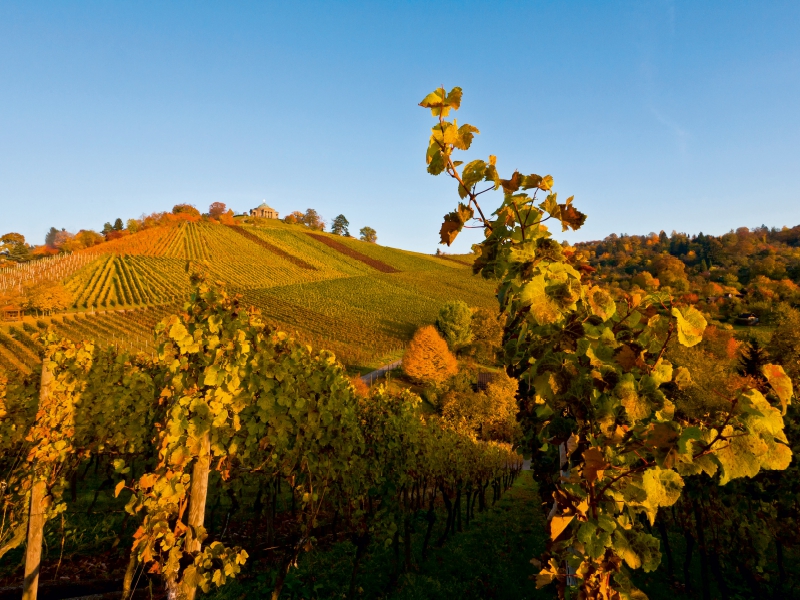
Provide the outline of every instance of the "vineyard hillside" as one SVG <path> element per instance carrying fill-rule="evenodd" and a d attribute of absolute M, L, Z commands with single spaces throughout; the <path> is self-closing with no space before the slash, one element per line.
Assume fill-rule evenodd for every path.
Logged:
<path fill-rule="evenodd" d="M 400 250 L 274 221 L 265 225 L 226 225 L 204 222 L 184 222 L 149 229 L 78 252 L 0 274 L 0 287 L 23 290 L 32 285 L 62 283 L 72 300 L 69 309 L 47 317 L 29 311 L 24 323 L 4 323 L 0 330 L 0 367 L 28 368 L 37 360 L 36 333 L 51 323 L 70 337 L 92 337 L 102 344 L 123 345 L 135 350 L 153 352 L 152 325 L 171 310 L 175 310 L 189 293 L 191 273 L 201 272 L 241 294 L 247 304 L 259 308 L 268 319 L 314 346 L 329 348 L 352 370 L 366 370 L 396 356 L 419 325 L 432 322 L 442 303 L 461 299 L 471 306 L 493 306 L 493 286 L 472 274 L 468 257 L 424 254 Z"/>

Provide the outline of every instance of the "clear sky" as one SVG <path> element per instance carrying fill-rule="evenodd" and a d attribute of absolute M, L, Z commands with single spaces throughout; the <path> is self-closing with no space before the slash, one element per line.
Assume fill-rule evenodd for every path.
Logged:
<path fill-rule="evenodd" d="M 424 156 L 432 118 L 416 104 L 436 86 L 462 86 L 465 98 L 457 117 L 482 129 L 468 158 L 497 154 L 501 174 L 519 170 L 553 175 L 560 197 L 576 195 L 576 205 L 589 215 L 585 228 L 568 239 L 597 239 L 609 234 L 672 230 L 718 234 L 739 226 L 800 224 L 800 2 L 408 2 L 28 2 L 0 1 L 0 232 L 18 231 L 40 244 L 48 227 L 101 229 L 104 222 L 168 209 L 184 201 L 204 210 L 215 200 L 243 212 L 264 200 L 282 213 L 314 207 L 328 220 L 344 212 L 354 231 L 366 224 L 376 229 L 381 244 L 433 253 L 442 216 L 458 199 L 452 182 L 426 174 Z M 479 234 L 473 231 L 454 246 L 465 251 Z"/>

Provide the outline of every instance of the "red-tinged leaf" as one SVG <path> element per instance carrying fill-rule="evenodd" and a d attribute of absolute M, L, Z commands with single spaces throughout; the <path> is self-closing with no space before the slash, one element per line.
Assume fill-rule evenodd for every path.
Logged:
<path fill-rule="evenodd" d="M 597 448 L 590 448 L 583 452 L 584 463 L 583 474 L 585 479 L 590 483 L 592 483 L 603 477 L 604 470 L 608 468 L 608 464 L 605 460 L 602 452 Z"/>
<path fill-rule="evenodd" d="M 511 178 L 507 180 L 501 179 L 500 182 L 503 188 L 505 193 L 511 193 L 515 192 L 520 189 L 521 181 L 521 176 L 519 172 L 515 171 Z"/>
<path fill-rule="evenodd" d="M 586 215 L 576 209 L 570 204 L 560 204 L 560 214 L 562 225 L 562 230 L 565 231 L 569 228 L 576 230 L 580 228 L 584 223 L 586 219 Z"/>

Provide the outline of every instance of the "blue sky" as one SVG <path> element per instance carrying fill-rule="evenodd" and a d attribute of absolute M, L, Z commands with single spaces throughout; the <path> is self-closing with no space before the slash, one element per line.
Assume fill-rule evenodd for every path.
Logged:
<path fill-rule="evenodd" d="M 718 234 L 739 226 L 800 224 L 800 4 L 793 2 L 330 2 L 231 3 L 219 2 L 0 2 L 0 232 L 17 231 L 39 244 L 50 226 L 76 231 L 190 202 L 202 209 L 219 200 L 240 212 L 265 201 L 283 213 L 313 207 L 329 220 L 344 212 L 354 229 L 372 225 L 383 244 L 433 253 L 441 218 L 458 200 L 451 181 L 425 173 L 424 154 L 432 118 L 416 104 L 439 84 L 464 88 L 464 101 L 457 117 L 482 129 L 467 158 L 497 154 L 499 170 L 553 174 L 560 196 L 576 195 L 576 205 L 590 216 L 584 228 L 568 239 L 597 239 L 609 234 L 672 230 Z M 463 252 L 481 234 L 471 231 L 454 245 Z"/>

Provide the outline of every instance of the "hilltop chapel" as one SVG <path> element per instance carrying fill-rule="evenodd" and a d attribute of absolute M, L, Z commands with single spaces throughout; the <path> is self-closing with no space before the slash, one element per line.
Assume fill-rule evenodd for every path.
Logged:
<path fill-rule="evenodd" d="M 263 201 L 262 204 L 256 208 L 250 210 L 250 216 L 254 217 L 274 219 L 279 219 L 278 213 L 279 212 L 270 207 Z"/>

